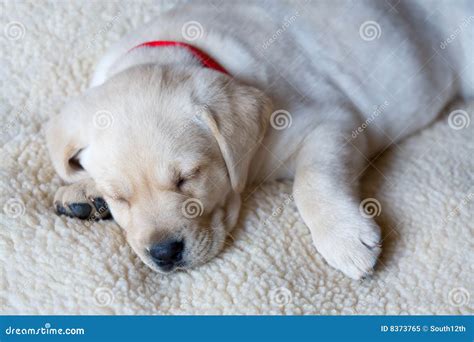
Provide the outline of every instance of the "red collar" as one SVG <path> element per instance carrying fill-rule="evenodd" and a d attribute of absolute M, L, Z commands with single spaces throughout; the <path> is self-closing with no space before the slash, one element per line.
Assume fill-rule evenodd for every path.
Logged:
<path fill-rule="evenodd" d="M 142 47 L 159 47 L 178 46 L 186 48 L 190 52 L 200 61 L 203 66 L 221 72 L 225 74 L 230 75 L 224 68 L 211 57 L 199 49 L 189 44 L 181 42 L 173 41 L 149 41 L 151 42 L 146 42 L 138 45 L 128 51 L 130 51 Z"/>

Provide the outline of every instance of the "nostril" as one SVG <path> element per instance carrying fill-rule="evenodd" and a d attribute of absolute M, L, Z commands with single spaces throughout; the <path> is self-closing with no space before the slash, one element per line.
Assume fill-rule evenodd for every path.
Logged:
<path fill-rule="evenodd" d="M 184 248 L 184 244 L 183 241 L 173 240 L 168 240 L 161 243 L 153 245 L 150 250 L 150 254 L 155 261 L 159 264 L 172 264 L 181 261 L 182 257 L 182 253 Z"/>

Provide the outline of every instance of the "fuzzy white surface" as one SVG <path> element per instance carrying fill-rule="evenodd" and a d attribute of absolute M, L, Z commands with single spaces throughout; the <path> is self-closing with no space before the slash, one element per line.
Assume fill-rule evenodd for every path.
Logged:
<path fill-rule="evenodd" d="M 225 251 L 207 265 L 189 272 L 164 276 L 151 272 L 130 249 L 120 228 L 112 222 L 100 222 L 88 227 L 78 220 L 55 216 L 52 205 L 54 193 L 61 183 L 53 169 L 47 153 L 42 129 L 47 118 L 56 114 L 67 98 L 83 91 L 87 86 L 95 63 L 109 45 L 131 29 L 147 21 L 169 4 L 158 5 L 150 1 L 118 2 L 60 2 L 37 5 L 32 2 L 1 2 L 1 59 L 0 240 L 0 314 L 470 314 L 474 313 L 473 249 L 474 235 L 472 211 L 474 195 L 473 122 L 465 129 L 454 130 L 448 124 L 446 115 L 430 127 L 389 150 L 370 168 L 363 181 L 364 197 L 376 198 L 381 204 L 382 210 L 377 220 L 384 230 L 383 254 L 374 276 L 361 282 L 351 280 L 327 265 L 313 247 L 309 232 L 301 220 L 292 201 L 290 183 L 275 183 L 262 185 L 246 200 L 239 223 Z M 8 39 L 4 31 L 8 24 L 17 21 L 25 28 L 24 35 L 16 40 Z M 474 106 L 458 102 L 446 111 L 463 108 L 473 120 Z"/>

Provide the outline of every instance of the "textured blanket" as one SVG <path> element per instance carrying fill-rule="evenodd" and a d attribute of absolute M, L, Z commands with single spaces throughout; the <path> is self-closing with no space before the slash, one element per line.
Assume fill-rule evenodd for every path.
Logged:
<path fill-rule="evenodd" d="M 374 276 L 359 282 L 351 280 L 327 265 L 312 245 L 310 234 L 298 214 L 291 193 L 291 183 L 270 183 L 248 191 L 239 223 L 220 256 L 198 269 L 165 276 L 154 273 L 143 264 L 127 244 L 122 230 L 113 222 L 98 222 L 88 226 L 84 222 L 54 215 L 52 203 L 54 194 L 61 182 L 53 169 L 46 150 L 43 130 L 46 120 L 57 113 L 68 97 L 78 94 L 86 88 L 95 63 L 109 45 L 131 29 L 147 21 L 170 4 L 157 5 L 151 1 L 43 2 L 1 1 L 0 84 L 0 314 L 474 314 L 473 244 L 474 152 L 474 104 L 453 102 L 436 123 L 386 151 L 370 165 L 362 181 L 365 211 L 375 216 L 383 231 L 383 252 Z"/>

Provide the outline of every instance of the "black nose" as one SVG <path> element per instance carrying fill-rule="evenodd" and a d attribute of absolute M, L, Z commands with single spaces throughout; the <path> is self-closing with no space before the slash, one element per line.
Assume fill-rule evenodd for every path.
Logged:
<path fill-rule="evenodd" d="M 170 270 L 178 263 L 182 260 L 182 256 L 184 247 L 183 241 L 172 240 L 168 240 L 161 243 L 153 245 L 150 250 L 150 254 L 157 265 L 164 270 Z"/>

